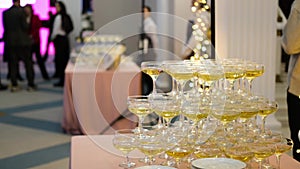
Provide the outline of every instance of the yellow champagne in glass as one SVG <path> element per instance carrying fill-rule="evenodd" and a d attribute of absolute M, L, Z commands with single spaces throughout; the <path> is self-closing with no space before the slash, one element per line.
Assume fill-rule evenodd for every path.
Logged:
<path fill-rule="evenodd" d="M 280 155 L 280 154 L 290 151 L 292 148 L 292 146 L 287 144 L 276 144 L 276 148 L 275 153 L 276 155 Z"/>
<path fill-rule="evenodd" d="M 180 159 L 179 160 L 187 156 L 192 153 L 192 150 L 190 149 L 175 148 L 173 148 L 175 149 L 168 150 L 167 149 L 166 154 L 176 159 Z"/>
<path fill-rule="evenodd" d="M 180 111 L 176 110 L 171 111 L 173 110 L 163 110 L 155 109 L 154 111 L 159 115 L 168 120 L 168 121 L 175 117 L 176 116 L 180 114 Z"/>
<path fill-rule="evenodd" d="M 133 114 L 137 115 L 139 120 L 138 125 L 137 132 L 141 132 L 142 130 L 142 123 L 144 119 L 145 116 L 150 113 L 152 109 L 151 104 L 149 100 L 149 96 L 136 95 L 134 96 L 128 96 L 127 100 L 128 110 L 132 112 Z"/>
<path fill-rule="evenodd" d="M 245 76 L 245 73 L 242 71 L 228 71 L 230 72 L 225 72 L 225 78 L 229 80 L 236 80 Z"/>
<path fill-rule="evenodd" d="M 260 110 L 258 114 L 258 115 L 262 117 L 262 134 L 265 135 L 265 121 L 267 116 L 277 111 L 278 109 L 278 105 L 276 101 L 272 101 L 269 100 L 265 101 L 261 103 L 260 102 L 259 109 Z"/>
<path fill-rule="evenodd" d="M 147 116 L 145 115 L 149 114 L 149 107 L 132 107 L 130 106 L 128 107 L 129 111 L 130 111 L 140 117 L 141 116 Z"/>
<path fill-rule="evenodd" d="M 252 89 L 252 85 L 253 79 L 257 78 L 258 77 L 263 75 L 264 73 L 264 66 L 263 64 L 251 63 L 247 63 L 246 66 L 246 74 L 245 78 L 247 79 L 249 87 L 248 89 L 248 93 L 250 94 Z"/>
<path fill-rule="evenodd" d="M 197 73 L 197 77 L 205 81 L 216 81 L 224 77 L 224 74 L 213 74 L 201 73 Z"/>
<path fill-rule="evenodd" d="M 126 154 L 134 150 L 135 149 L 134 145 L 131 144 L 133 143 L 121 143 L 119 144 L 114 144 L 114 147 L 121 151 L 125 154 Z"/>
<path fill-rule="evenodd" d="M 170 72 L 170 75 L 177 80 L 180 80 L 187 81 L 193 78 L 194 76 L 195 75 L 191 72 Z"/>
<path fill-rule="evenodd" d="M 257 77 L 262 76 L 264 72 L 264 69 L 260 69 L 262 70 L 246 70 L 246 74 L 245 78 L 249 79 L 253 79 Z"/>
<path fill-rule="evenodd" d="M 240 112 L 233 110 L 224 110 L 224 112 L 222 113 L 212 113 L 212 114 L 215 118 L 219 120 L 223 123 L 225 124 L 234 120 L 235 120 L 240 116 Z"/>
<path fill-rule="evenodd" d="M 152 79 L 153 83 L 153 91 L 151 92 L 156 93 L 156 81 L 159 75 L 162 71 L 162 63 L 157 61 L 148 61 L 146 62 L 142 62 L 141 65 L 141 69 L 143 73 L 144 71 L 144 73 L 149 75 Z"/>
<path fill-rule="evenodd" d="M 248 162 L 249 161 L 254 157 L 254 153 L 250 150 L 251 149 L 245 146 L 247 145 L 239 145 L 241 146 L 237 145 L 239 146 L 235 146 L 225 149 L 225 156 L 233 159 L 239 160 L 244 162 Z"/>
<path fill-rule="evenodd" d="M 240 119 L 246 120 L 251 118 L 258 114 L 260 112 L 259 109 L 255 108 L 244 108 L 246 109 L 242 109 L 240 115 Z"/>
<path fill-rule="evenodd" d="M 151 76 L 158 76 L 161 72 L 161 70 L 157 69 L 146 68 L 142 70 L 143 72 Z"/>

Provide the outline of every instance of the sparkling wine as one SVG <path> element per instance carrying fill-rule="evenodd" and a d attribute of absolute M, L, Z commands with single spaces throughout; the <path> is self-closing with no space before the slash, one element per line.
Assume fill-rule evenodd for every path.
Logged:
<path fill-rule="evenodd" d="M 229 122 L 230 122 L 237 119 L 240 115 L 241 114 L 233 111 L 227 111 L 229 112 L 225 112 L 222 114 L 223 113 L 217 114 L 219 113 L 213 113 L 212 115 L 216 118 L 224 123 Z"/>
<path fill-rule="evenodd" d="M 150 145 L 142 145 L 141 147 L 140 145 L 138 149 L 144 154 L 148 156 L 153 156 L 163 152 L 165 150 L 161 147 L 158 147 Z"/>
<path fill-rule="evenodd" d="M 222 74 L 206 74 L 198 73 L 198 76 L 197 77 L 205 81 L 216 81 L 224 77 L 224 75 Z"/>
<path fill-rule="evenodd" d="M 279 155 L 283 153 L 291 150 L 292 148 L 292 146 L 285 144 L 278 144 L 276 145 L 275 154 Z"/>
<path fill-rule="evenodd" d="M 258 114 L 261 116 L 267 116 L 277 111 L 278 108 L 277 107 L 267 106 L 262 108 L 261 108 Z"/>
<path fill-rule="evenodd" d="M 150 68 L 146 68 L 142 70 L 143 72 L 151 76 L 156 76 L 154 75 L 158 76 L 161 72 L 161 70 L 157 69 Z"/>
<path fill-rule="evenodd" d="M 126 154 L 134 150 L 135 148 L 133 145 L 133 143 L 129 142 L 128 143 L 124 142 L 125 143 L 120 143 L 114 144 L 114 147 L 121 151 L 125 154 Z"/>
<path fill-rule="evenodd" d="M 235 80 L 241 78 L 245 76 L 245 74 L 243 71 L 239 71 L 233 72 L 235 71 L 231 72 L 225 72 L 225 78 L 231 80 Z"/>
<path fill-rule="evenodd" d="M 176 79 L 177 80 L 185 80 L 186 81 L 192 79 L 194 76 L 192 72 L 170 72 L 172 77 Z"/>
<path fill-rule="evenodd" d="M 155 109 L 154 111 L 159 115 L 164 118 L 169 119 L 170 119 L 180 114 L 180 111 L 176 110 L 171 111 L 173 110 L 165 110 Z"/>
<path fill-rule="evenodd" d="M 244 76 L 248 79 L 253 79 L 262 75 L 263 75 L 264 71 L 263 69 L 261 70 L 246 70 L 246 76 Z"/>
<path fill-rule="evenodd" d="M 208 151 L 204 151 L 200 150 L 201 151 L 195 151 L 194 154 L 197 158 L 216 158 L 222 156 L 222 151 L 218 149 L 209 149 Z"/>
<path fill-rule="evenodd" d="M 208 114 L 206 113 L 191 113 L 183 112 L 183 115 L 190 119 L 194 121 L 199 121 L 205 118 L 207 118 Z"/>
<path fill-rule="evenodd" d="M 240 118 L 243 119 L 249 119 L 253 117 L 259 113 L 259 110 L 255 109 L 245 109 L 247 110 L 242 110 L 240 114 Z"/>
<path fill-rule="evenodd" d="M 192 153 L 192 151 L 187 149 L 176 148 L 174 149 L 173 149 L 166 151 L 166 154 L 174 158 L 179 159 L 183 158 L 187 156 Z"/>
<path fill-rule="evenodd" d="M 128 107 L 129 111 L 130 111 L 138 116 L 144 116 L 150 113 L 150 109 L 147 107 L 132 107 L 130 106 Z"/>

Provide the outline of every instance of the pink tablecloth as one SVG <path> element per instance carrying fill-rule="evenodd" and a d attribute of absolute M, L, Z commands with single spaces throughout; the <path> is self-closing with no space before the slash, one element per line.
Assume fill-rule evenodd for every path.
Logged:
<path fill-rule="evenodd" d="M 110 132 L 112 128 L 108 127 L 110 123 L 119 117 L 123 112 L 128 114 L 126 101 L 128 95 L 135 95 L 141 93 L 141 78 L 140 69 L 132 62 L 120 64 L 119 70 L 111 71 L 113 70 L 107 71 L 97 70 L 96 68 L 78 65 L 80 66 L 69 63 L 65 71 L 66 75 L 65 76 L 64 99 L 64 108 L 62 126 L 67 133 L 76 134 L 80 133 L 89 134 L 101 134 Z M 132 115 L 131 117 L 123 119 L 113 125 L 114 129 L 134 127 L 136 118 Z"/>
<path fill-rule="evenodd" d="M 115 149 L 112 144 L 112 140 L 113 136 L 111 135 L 100 135 L 96 136 L 72 136 L 71 147 L 70 168 L 75 169 L 82 169 L 86 168 L 93 169 L 114 169 L 121 168 L 117 165 L 125 160 L 125 159 L 118 150 Z M 291 157 L 285 154 L 283 154 L 281 158 L 281 169 L 300 169 L 300 163 L 295 160 Z M 136 162 L 137 166 L 142 166 L 142 163 L 138 162 L 138 158 L 145 157 L 142 153 L 136 150 L 129 154 L 131 161 Z M 274 167 L 276 163 L 275 155 L 270 158 L 270 162 Z M 187 169 L 187 164 L 183 163 L 180 168 Z"/>

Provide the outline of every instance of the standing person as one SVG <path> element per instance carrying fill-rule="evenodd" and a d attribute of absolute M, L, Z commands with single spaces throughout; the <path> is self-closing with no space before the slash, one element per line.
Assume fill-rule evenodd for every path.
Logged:
<path fill-rule="evenodd" d="M 156 55 L 154 51 L 152 49 L 158 48 L 159 44 L 158 42 L 157 31 L 157 26 L 153 20 L 151 16 L 151 8 L 148 6 L 144 6 L 143 9 L 144 19 L 143 23 L 144 25 L 143 29 L 144 27 L 143 33 L 141 39 L 142 39 L 143 47 L 143 57 L 142 61 L 152 61 L 156 60 Z M 142 73 L 142 93 L 143 95 L 147 95 L 150 94 L 153 88 L 153 85 L 152 78 L 148 75 L 144 73 Z"/>
<path fill-rule="evenodd" d="M 21 89 L 17 82 L 17 70 L 18 62 L 21 57 L 24 62 L 26 71 L 26 75 L 28 83 L 27 91 L 33 91 L 37 89 L 36 85 L 34 84 L 34 80 L 33 65 L 30 53 L 31 40 L 28 34 L 29 25 L 26 21 L 26 16 L 24 10 L 20 6 L 20 0 L 13 0 L 13 6 L 5 11 L 3 13 L 4 41 L 6 46 L 7 54 L 9 58 L 10 70 L 11 76 L 10 74 L 11 83 L 12 87 L 11 88 L 12 93 Z"/>
<path fill-rule="evenodd" d="M 55 51 L 55 62 L 57 65 L 57 72 L 59 77 L 59 81 L 53 85 L 56 87 L 63 87 L 64 85 L 64 78 L 65 74 L 64 71 L 67 65 L 70 55 L 70 46 L 69 42 L 68 35 L 73 29 L 73 24 L 71 19 L 67 12 L 66 8 L 63 2 L 59 1 L 58 0 L 55 4 L 57 12 L 57 13 L 54 20 L 53 31 L 51 37 L 54 43 Z"/>
<path fill-rule="evenodd" d="M 143 8 L 144 12 L 144 32 L 146 36 L 146 38 L 149 38 L 149 48 L 158 48 L 159 44 L 158 42 L 157 31 L 157 26 L 153 19 L 152 20 L 151 13 L 151 8 L 148 6 L 146 6 Z"/>
<path fill-rule="evenodd" d="M 2 84 L 1 81 L 1 76 L 0 79 L 0 92 L 2 90 L 6 90 L 7 89 L 7 85 Z M 2 40 L 4 39 L 0 39 L 0 42 L 4 41 Z M 0 69 L 1 71 L 1 67 Z M 1 74 L 1 73 L 0 72 L 0 74 Z"/>
<path fill-rule="evenodd" d="M 294 0 L 289 17 L 285 26 L 283 30 L 283 34 L 282 45 L 286 53 L 290 55 L 290 59 L 288 73 L 288 85 L 287 98 L 288 116 L 291 138 L 294 142 L 293 151 L 293 158 L 300 162 L 300 154 L 295 151 L 300 148 L 300 144 L 298 136 L 298 133 L 300 129 L 300 125 L 299 121 L 300 117 L 299 109 L 300 105 L 300 65 L 300 28 L 300 0 Z"/>
<path fill-rule="evenodd" d="M 31 5 L 27 4 L 24 8 L 25 11 L 27 16 L 27 21 L 29 24 L 29 32 L 28 32 L 33 42 L 31 49 L 31 57 L 34 53 L 37 60 L 38 65 L 40 69 L 42 76 L 44 80 L 49 80 L 49 77 L 46 69 L 45 64 L 41 56 L 40 47 L 40 28 L 42 27 L 42 23 L 38 16 L 34 14 L 33 10 Z"/>

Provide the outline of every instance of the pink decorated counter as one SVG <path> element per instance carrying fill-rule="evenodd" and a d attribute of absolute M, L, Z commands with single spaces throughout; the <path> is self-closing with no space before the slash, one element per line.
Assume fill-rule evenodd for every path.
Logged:
<path fill-rule="evenodd" d="M 63 104 L 63 116 L 62 127 L 67 133 L 74 134 L 78 134 L 82 133 L 87 134 L 99 134 L 108 133 L 113 129 L 109 126 L 112 122 L 116 121 L 113 126 L 114 129 L 134 127 L 136 126 L 136 117 L 128 112 L 127 107 L 127 96 L 139 94 L 141 93 L 141 76 L 139 67 L 132 62 L 121 63 L 118 69 L 106 71 L 104 70 L 100 70 L 92 66 L 68 64 L 65 73 L 65 80 Z M 120 120 L 117 120 L 122 113 L 127 117 Z"/>
<path fill-rule="evenodd" d="M 125 160 L 125 159 L 118 150 L 113 147 L 112 143 L 113 135 L 99 135 L 97 136 L 73 136 L 71 142 L 71 151 L 70 164 L 70 168 L 75 169 L 81 169 L 85 168 L 94 169 L 112 169 L 121 168 L 117 165 Z M 285 154 L 283 154 L 281 158 L 281 169 L 300 169 L 300 163 L 295 160 L 291 157 Z M 130 160 L 135 162 L 139 166 L 144 165 L 137 160 L 140 158 L 145 156 L 137 150 L 135 150 L 129 154 Z M 269 157 L 270 165 L 276 166 L 276 161 L 275 156 Z M 188 165 L 183 163 L 180 167 L 186 169 Z"/>

